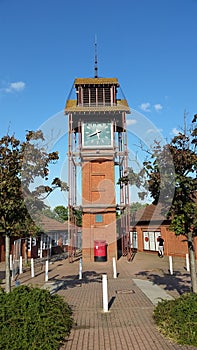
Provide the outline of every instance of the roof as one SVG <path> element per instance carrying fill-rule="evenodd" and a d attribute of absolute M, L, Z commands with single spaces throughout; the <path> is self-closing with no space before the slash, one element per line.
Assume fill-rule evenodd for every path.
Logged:
<path fill-rule="evenodd" d="M 87 106 L 78 106 L 77 104 L 77 100 L 67 100 L 65 110 L 65 114 L 69 113 L 70 112 L 88 112 L 86 111 L 93 112 L 105 112 L 110 111 L 108 112 L 113 112 L 118 111 L 116 112 L 124 111 L 128 113 L 130 113 L 130 109 L 126 100 L 127 99 L 118 99 L 117 102 L 117 104 L 112 106 L 110 105 L 101 105 L 95 106 L 97 105 Z"/>
<path fill-rule="evenodd" d="M 155 205 L 151 204 L 152 205 L 148 205 L 137 211 L 132 214 L 131 215 L 131 226 L 139 225 L 143 223 L 148 223 L 153 222 L 151 223 L 157 222 L 161 222 L 161 223 L 169 219 L 161 213 L 163 207 L 162 204 Z"/>
<path fill-rule="evenodd" d="M 161 223 L 165 224 L 169 224 L 172 218 L 168 218 L 166 214 L 165 216 L 162 212 L 167 211 L 162 203 L 160 203 L 156 205 L 152 204 L 142 208 L 132 214 L 131 213 L 131 218 L 130 222 L 131 226 L 139 226 L 139 225 L 151 223 L 152 224 L 160 222 L 161 225 Z M 197 191 L 195 191 L 191 196 L 192 201 L 197 204 Z"/>
<path fill-rule="evenodd" d="M 43 215 L 40 219 L 40 226 L 42 230 L 46 232 L 53 231 L 67 231 L 68 229 L 68 223 L 67 221 L 63 222 L 63 223 L 56 220 Z"/>
<path fill-rule="evenodd" d="M 76 78 L 74 82 L 74 85 L 93 85 L 106 84 L 115 85 L 119 86 L 118 79 L 116 78 Z"/>

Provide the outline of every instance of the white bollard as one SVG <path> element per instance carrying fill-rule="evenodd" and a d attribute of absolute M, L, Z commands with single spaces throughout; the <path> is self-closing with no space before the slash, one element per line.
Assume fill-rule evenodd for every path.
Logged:
<path fill-rule="evenodd" d="M 12 281 L 16 280 L 15 279 L 15 266 L 13 265 L 15 265 L 13 261 L 12 266 Z"/>
<path fill-rule="evenodd" d="M 33 278 L 35 276 L 34 271 L 34 260 L 35 259 L 31 258 L 31 277 Z"/>
<path fill-rule="evenodd" d="M 40 258 L 44 257 L 43 256 L 43 248 L 42 250 L 43 246 L 43 243 L 41 238 L 40 245 Z"/>
<path fill-rule="evenodd" d="M 50 243 L 49 250 L 50 258 L 52 254 L 52 245 L 51 240 L 50 238 Z"/>
<path fill-rule="evenodd" d="M 13 265 L 12 254 L 10 254 L 10 268 L 11 272 L 13 269 Z"/>
<path fill-rule="evenodd" d="M 19 274 L 22 274 L 23 273 L 22 264 L 22 256 L 20 256 L 19 269 Z"/>
<path fill-rule="evenodd" d="M 170 274 L 173 275 L 173 267 L 172 260 L 172 256 L 169 256 L 169 266 Z"/>
<path fill-rule="evenodd" d="M 113 258 L 113 277 L 116 278 L 117 278 L 117 273 L 116 264 L 116 260 L 114 256 Z"/>
<path fill-rule="evenodd" d="M 186 257 L 186 270 L 189 271 L 190 271 L 189 260 L 189 256 L 187 252 Z"/>
<path fill-rule="evenodd" d="M 107 275 L 105 274 L 103 275 L 102 276 L 102 280 L 103 296 L 103 310 L 104 312 L 108 312 L 108 295 L 107 280 Z"/>
<path fill-rule="evenodd" d="M 48 260 L 46 260 L 45 271 L 45 282 L 49 281 L 48 280 Z"/>
<path fill-rule="evenodd" d="M 80 258 L 79 263 L 79 279 L 82 279 L 82 258 Z"/>

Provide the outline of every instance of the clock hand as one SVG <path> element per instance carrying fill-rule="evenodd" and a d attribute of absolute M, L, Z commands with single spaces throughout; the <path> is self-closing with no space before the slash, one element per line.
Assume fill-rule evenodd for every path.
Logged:
<path fill-rule="evenodd" d="M 101 130 L 96 130 L 95 132 L 89 135 L 89 137 L 91 137 L 97 135 L 99 139 L 99 132 L 100 134 Z"/>

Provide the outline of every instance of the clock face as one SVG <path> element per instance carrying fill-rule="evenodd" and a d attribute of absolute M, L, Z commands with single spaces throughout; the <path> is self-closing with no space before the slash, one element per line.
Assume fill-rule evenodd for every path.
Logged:
<path fill-rule="evenodd" d="M 112 134 L 112 123 L 108 122 L 104 123 L 100 122 L 90 122 L 86 123 L 83 123 L 82 128 L 82 143 L 83 147 L 88 148 L 111 148 L 112 146 L 113 135 Z"/>

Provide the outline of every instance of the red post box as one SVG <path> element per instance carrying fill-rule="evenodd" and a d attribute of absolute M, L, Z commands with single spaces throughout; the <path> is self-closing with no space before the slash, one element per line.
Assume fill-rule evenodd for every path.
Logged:
<path fill-rule="evenodd" d="M 95 240 L 94 243 L 94 260 L 95 262 L 99 262 L 100 260 L 100 262 L 107 261 L 107 245 L 105 240 Z"/>

